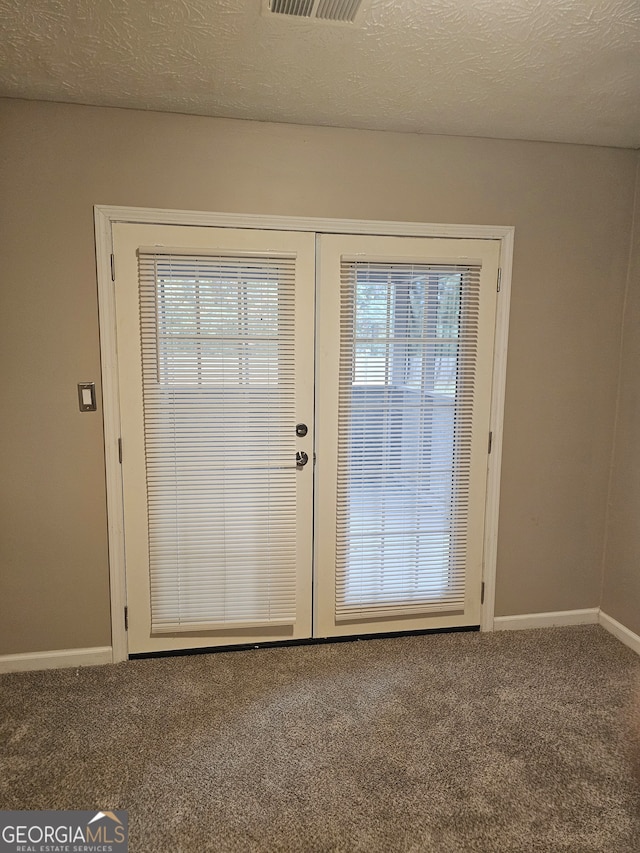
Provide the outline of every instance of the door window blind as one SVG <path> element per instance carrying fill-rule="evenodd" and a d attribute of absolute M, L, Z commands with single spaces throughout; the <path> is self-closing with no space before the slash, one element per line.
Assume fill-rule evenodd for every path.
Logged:
<path fill-rule="evenodd" d="M 158 633 L 291 623 L 295 622 L 296 518 L 294 314 L 295 258 L 279 257 L 188 255 L 139 250 L 139 277 L 152 631 Z"/>
<path fill-rule="evenodd" d="M 341 299 L 337 505 L 336 618 L 340 620 L 464 609 L 470 471 L 480 292 L 480 267 L 342 261 L 341 268 Z"/>

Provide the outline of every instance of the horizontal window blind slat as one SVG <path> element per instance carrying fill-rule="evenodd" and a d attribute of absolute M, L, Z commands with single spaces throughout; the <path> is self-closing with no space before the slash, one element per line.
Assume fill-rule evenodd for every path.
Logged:
<path fill-rule="evenodd" d="M 168 620 L 157 620 L 152 629 L 152 633 L 156 635 L 182 633 L 209 632 L 218 630 L 229 629 L 241 630 L 280 625 L 289 625 L 292 620 L 288 617 L 280 618 L 273 617 L 262 621 L 255 619 L 248 621 L 231 617 L 216 621 L 200 621 L 192 619 L 186 624 L 178 623 Z"/>

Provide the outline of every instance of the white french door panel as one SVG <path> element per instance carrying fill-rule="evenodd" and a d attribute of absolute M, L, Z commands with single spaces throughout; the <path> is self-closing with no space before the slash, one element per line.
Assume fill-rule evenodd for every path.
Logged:
<path fill-rule="evenodd" d="M 316 384 L 315 586 L 314 611 L 315 634 L 319 637 L 472 625 L 480 623 L 485 504 L 498 267 L 500 243 L 496 240 L 383 237 L 351 235 L 323 235 L 318 238 Z"/>
<path fill-rule="evenodd" d="M 313 464 L 296 466 L 296 453 L 313 458 L 314 235 L 307 233 L 182 226 L 113 224 L 121 431 L 129 653 L 136 653 L 311 637 Z M 295 434 L 299 422 L 309 426 L 305 436 Z"/>

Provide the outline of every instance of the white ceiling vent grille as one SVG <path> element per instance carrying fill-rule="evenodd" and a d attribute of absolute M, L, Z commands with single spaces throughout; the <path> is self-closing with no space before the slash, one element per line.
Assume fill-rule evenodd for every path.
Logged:
<path fill-rule="evenodd" d="M 265 13 L 329 22 L 350 23 L 354 22 L 362 0 L 264 0 L 263 8 Z"/>

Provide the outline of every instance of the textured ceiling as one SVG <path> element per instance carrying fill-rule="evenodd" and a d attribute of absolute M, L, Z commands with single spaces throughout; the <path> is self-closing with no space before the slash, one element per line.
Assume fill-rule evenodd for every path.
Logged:
<path fill-rule="evenodd" d="M 640 148 L 640 0 L 365 0 L 355 25 L 337 25 L 261 14 L 261 0 L 0 0 L 0 95 L 274 121 L 446 134 L 546 140 Z"/>

